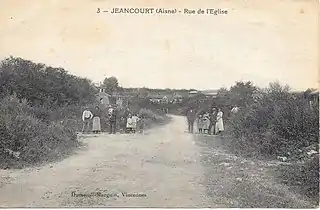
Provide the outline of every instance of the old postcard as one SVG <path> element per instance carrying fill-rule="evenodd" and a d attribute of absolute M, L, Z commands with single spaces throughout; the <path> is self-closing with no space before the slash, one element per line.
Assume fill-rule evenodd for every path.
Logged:
<path fill-rule="evenodd" d="M 10 0 L 0 0 L 0 207 L 169 207 L 218 208 L 319 208 L 319 4 L 316 0 L 214 0 L 158 0 L 30 0 L 26 1 Z"/>

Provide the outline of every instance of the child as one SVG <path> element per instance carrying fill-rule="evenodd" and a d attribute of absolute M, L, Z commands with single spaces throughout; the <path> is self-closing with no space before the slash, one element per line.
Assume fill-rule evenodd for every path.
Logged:
<path fill-rule="evenodd" d="M 198 117 L 197 121 L 197 125 L 199 133 L 202 133 L 203 127 L 203 119 L 201 113 Z"/>
<path fill-rule="evenodd" d="M 206 131 L 209 135 L 210 132 L 209 131 L 210 123 L 209 114 L 207 113 L 206 112 L 203 116 L 203 132 L 206 133 Z"/>
<path fill-rule="evenodd" d="M 133 131 L 133 121 L 132 116 L 133 115 L 129 114 L 127 119 L 126 128 L 126 129 L 128 133 L 132 133 Z"/>
<path fill-rule="evenodd" d="M 137 129 L 137 125 L 140 119 L 139 118 L 135 113 L 132 117 L 133 123 L 133 133 L 135 133 Z"/>

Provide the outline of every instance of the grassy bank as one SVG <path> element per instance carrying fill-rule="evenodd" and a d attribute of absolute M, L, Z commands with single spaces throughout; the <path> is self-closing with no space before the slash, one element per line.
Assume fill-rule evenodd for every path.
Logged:
<path fill-rule="evenodd" d="M 3 168 L 21 168 L 39 164 L 45 162 L 57 160 L 62 158 L 68 155 L 78 146 L 78 142 L 76 138 L 76 127 L 62 123 L 64 122 L 50 120 L 39 117 L 39 108 L 29 106 L 26 99 L 21 101 L 15 96 L 8 96 L 1 100 L 0 109 L 0 160 L 1 158 L 0 167 Z M 50 115 L 46 116 L 50 118 Z"/>

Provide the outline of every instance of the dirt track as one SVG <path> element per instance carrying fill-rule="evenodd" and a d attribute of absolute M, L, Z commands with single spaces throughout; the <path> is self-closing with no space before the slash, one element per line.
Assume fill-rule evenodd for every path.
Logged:
<path fill-rule="evenodd" d="M 247 160 L 228 154 L 219 147 L 224 141 L 217 137 L 207 137 L 185 133 L 185 118 L 175 116 L 170 124 L 149 130 L 145 134 L 125 135 L 101 135 L 81 139 L 87 146 L 81 149 L 74 155 L 60 162 L 43 166 L 39 168 L 31 168 L 20 170 L 0 170 L 0 207 L 7 207 L 121 207 L 274 207 L 312 207 L 310 203 L 302 197 L 293 193 L 285 186 L 278 184 L 269 173 L 270 169 L 266 164 L 257 161 Z M 101 192 L 100 195 L 80 197 L 72 196 L 72 192 L 86 194 Z M 123 193 L 140 195 L 138 197 L 126 197 Z"/>

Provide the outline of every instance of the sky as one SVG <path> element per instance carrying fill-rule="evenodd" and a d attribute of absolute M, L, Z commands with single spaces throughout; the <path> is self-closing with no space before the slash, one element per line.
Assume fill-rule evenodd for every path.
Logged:
<path fill-rule="evenodd" d="M 265 87 L 269 82 L 276 81 L 290 85 L 293 89 L 304 90 L 309 87 L 317 88 L 319 84 L 319 31 L 318 4 L 316 0 L 214 0 L 195 1 L 191 0 L 95 0 L 0 0 L 0 60 L 11 55 L 56 67 L 62 67 L 71 73 L 82 77 L 86 77 L 96 82 L 103 81 L 104 77 L 116 76 L 121 86 L 128 87 L 215 89 L 222 87 L 229 87 L 239 80 L 251 80 L 256 86 Z M 97 8 L 108 10 L 114 7 L 146 7 L 188 9 L 205 9 L 209 8 L 224 9 L 228 11 L 228 15 L 191 15 L 181 14 L 169 15 L 159 14 L 149 15 L 96 13 Z"/>

